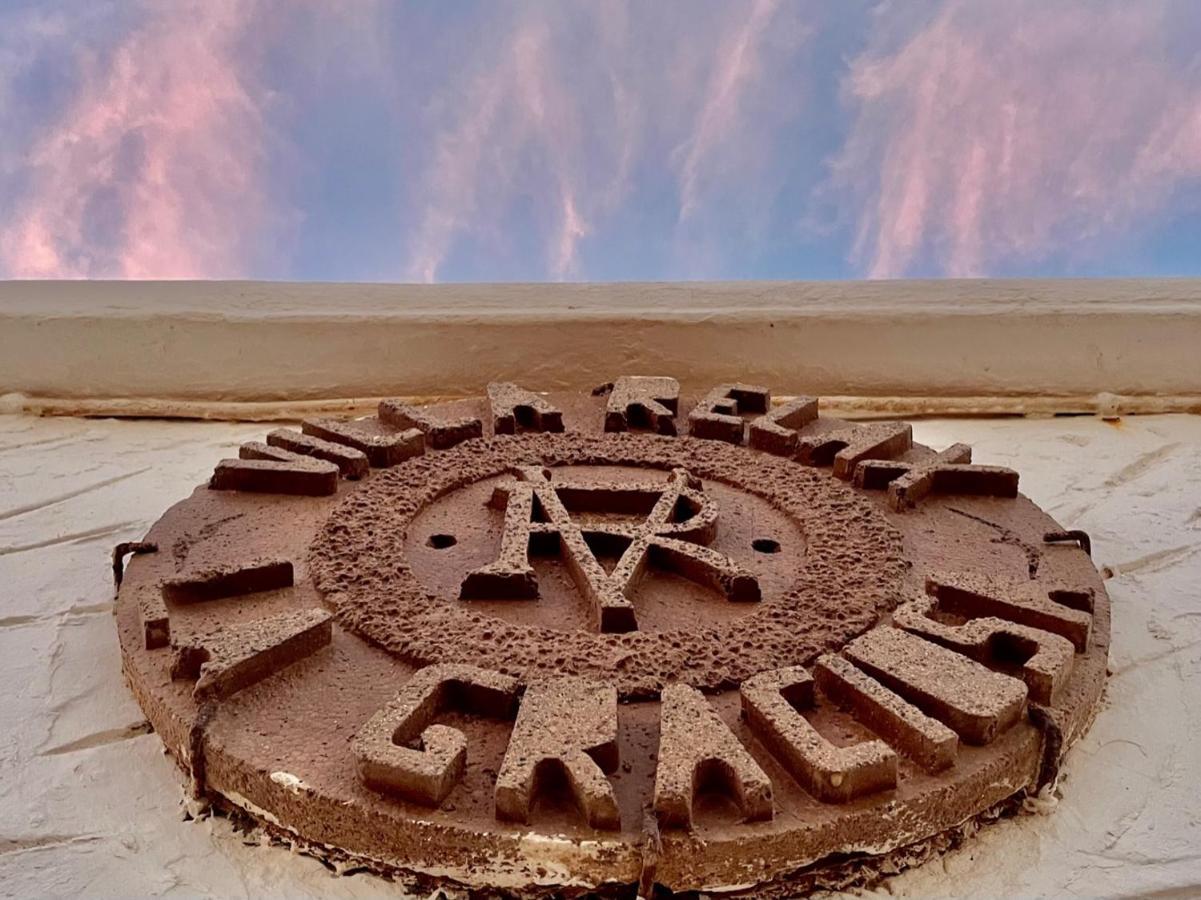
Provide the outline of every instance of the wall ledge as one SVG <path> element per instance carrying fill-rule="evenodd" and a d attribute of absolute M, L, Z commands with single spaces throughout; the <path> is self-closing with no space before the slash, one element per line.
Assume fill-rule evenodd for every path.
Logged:
<path fill-rule="evenodd" d="M 586 389 L 628 372 L 670 372 L 692 391 L 734 379 L 768 384 L 778 395 L 806 393 L 830 396 L 862 414 L 958 414 L 1197 411 L 1201 385 L 1201 279 L 1138 279 L 1130 280 L 951 280 L 929 281 L 437 285 L 433 286 L 243 282 L 0 282 L 0 394 L 21 395 L 5 405 L 40 412 L 75 410 L 82 414 L 148 414 L 250 418 L 352 407 L 378 396 L 459 396 L 479 392 L 487 380 L 510 379 L 540 390 Z"/>

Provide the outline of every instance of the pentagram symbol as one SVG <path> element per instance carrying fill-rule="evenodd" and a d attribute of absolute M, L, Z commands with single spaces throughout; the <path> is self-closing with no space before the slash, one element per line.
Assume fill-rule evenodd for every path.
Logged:
<path fill-rule="evenodd" d="M 530 467 L 518 469 L 516 480 L 496 488 L 491 505 L 505 510 L 505 522 L 497 561 L 469 573 L 461 584 L 461 599 L 537 598 L 538 581 L 530 560 L 531 554 L 560 555 L 571 577 L 593 610 L 600 632 L 624 632 L 637 630 L 636 612 L 628 594 L 652 567 L 669 571 L 717 591 L 733 602 L 756 602 L 762 599 L 758 580 L 729 558 L 708 547 L 717 531 L 717 505 L 703 494 L 700 481 L 683 468 L 674 469 L 667 481 L 614 484 L 584 481 L 552 481 L 549 470 Z M 607 573 L 597 555 L 618 556 L 618 563 Z M 610 518 L 606 515 L 635 516 L 645 514 L 643 522 Z"/>

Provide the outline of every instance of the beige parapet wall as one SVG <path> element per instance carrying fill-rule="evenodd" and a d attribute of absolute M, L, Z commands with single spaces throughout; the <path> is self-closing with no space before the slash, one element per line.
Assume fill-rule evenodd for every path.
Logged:
<path fill-rule="evenodd" d="M 318 408 L 351 409 L 379 396 L 452 396 L 478 393 L 489 380 L 514 380 L 535 389 L 589 389 L 622 373 L 673 374 L 694 391 L 729 379 L 763 383 L 779 395 L 806 393 L 842 398 L 840 407 L 866 414 L 1197 410 L 1201 403 L 1201 279 L 1148 280 L 992 280 L 599 284 L 386 285 L 243 282 L 0 282 L 0 394 L 12 394 L 6 405 L 36 410 L 270 418 Z"/>

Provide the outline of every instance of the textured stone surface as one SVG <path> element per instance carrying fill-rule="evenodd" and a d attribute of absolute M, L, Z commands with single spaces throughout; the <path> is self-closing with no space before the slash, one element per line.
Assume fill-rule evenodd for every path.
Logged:
<path fill-rule="evenodd" d="M 796 461 L 693 438 L 598 433 L 608 400 L 595 396 L 555 396 L 569 417 L 564 435 L 525 435 L 437 450 L 347 489 L 340 500 L 321 504 L 202 491 L 158 521 L 146 537 L 171 549 L 171 557 L 137 566 L 123 585 L 118 613 L 130 683 L 167 746 L 190 773 L 191 792 L 247 811 L 264 823 L 376 863 L 398 867 L 405 883 L 428 876 L 489 889 L 519 878 L 523 894 L 537 885 L 656 882 L 674 890 L 839 882 L 836 859 L 865 845 L 883 866 L 941 840 L 970 818 L 1046 784 L 1091 716 L 1101 686 L 1108 646 L 1109 601 L 1080 547 L 1051 552 L 1044 535 L 1062 527 L 1023 498 L 966 497 L 927 503 L 921 516 L 895 518 L 906 543 L 903 556 L 880 562 L 856 552 L 863 536 L 889 536 L 889 516 L 867 515 L 826 541 L 846 551 L 841 563 L 826 567 L 814 545 L 832 505 L 847 493 L 880 511 L 882 502 L 822 471 L 811 472 L 807 520 L 783 487 L 798 483 Z M 312 567 L 294 588 L 228 604 L 179 606 L 173 612 L 196 633 L 243 634 L 290 613 L 231 627 L 230 618 L 307 605 L 314 586 L 339 613 L 365 611 L 408 626 L 408 644 L 388 644 L 390 664 L 373 649 L 374 633 L 336 633 L 335 652 L 273 671 L 254 692 L 192 707 L 161 687 L 157 663 L 131 631 L 129 607 L 198 552 L 233 561 L 277 545 Z M 794 652 L 804 648 L 797 635 L 826 641 L 982 749 L 966 751 L 938 779 L 912 778 L 910 764 L 818 695 L 800 669 L 784 668 L 774 691 L 760 681 L 769 673 L 757 643 L 724 641 L 744 669 L 724 675 L 746 687 L 743 723 L 727 719 L 739 695 L 719 681 L 710 700 L 678 683 L 662 696 L 625 681 L 646 662 L 663 661 L 714 620 L 761 635 L 771 615 L 731 612 L 766 593 L 763 605 L 794 617 L 786 636 Z M 1018 562 L 1026 579 L 1054 576 L 1088 595 L 1097 635 L 1051 705 L 1021 717 L 1027 685 L 988 669 L 1011 663 L 989 643 L 983 663 L 890 626 L 888 610 L 941 568 L 974 575 L 1011 571 Z M 490 724 L 450 708 L 396 750 L 409 764 L 386 772 L 370 752 L 347 755 L 345 739 L 316 736 L 362 720 L 372 668 L 403 678 L 416 662 L 415 645 L 432 634 L 480 660 L 502 625 L 514 625 L 547 671 L 512 670 L 514 641 L 505 641 L 494 664 L 501 673 L 514 672 L 533 694 L 526 725 Z M 600 636 L 584 671 L 598 683 L 596 697 L 622 695 L 627 728 L 614 731 L 578 696 L 580 738 L 603 761 L 618 753 L 627 765 L 609 773 L 586 760 L 587 749 L 521 766 L 490 788 L 499 746 L 518 738 L 517 749 L 555 734 L 539 686 L 577 684 L 578 661 L 554 654 L 581 629 L 573 609 L 583 601 Z M 801 428 L 797 444 L 843 448 L 851 460 L 888 440 L 886 429 L 819 418 Z M 339 514 L 403 475 L 429 497 L 405 520 L 402 494 L 361 519 Z M 395 589 L 372 595 L 375 585 L 412 567 L 436 615 L 414 624 Z M 857 569 L 881 576 L 895 559 L 904 562 L 884 605 L 851 628 L 847 600 L 862 604 L 873 582 Z M 559 873 L 546 873 L 547 854 L 522 843 L 509 821 L 517 819 L 540 838 L 564 832 Z M 828 591 L 841 578 L 828 613 L 791 592 L 805 576 Z M 481 398 L 432 406 L 430 421 L 480 416 Z M 316 547 L 331 550 L 347 581 L 324 583 Z M 666 831 L 654 838 L 638 825 L 652 799 Z M 920 446 L 890 449 L 902 461 L 919 467 L 933 452 Z M 344 428 L 394 436 L 395 424 L 367 418 Z M 499 553 L 479 540 L 503 512 Z M 643 636 L 641 657 L 613 644 L 634 630 Z M 362 553 L 381 533 L 401 540 L 377 556 Z M 489 462 L 500 467 L 449 485 L 438 482 Z M 845 804 L 838 817 L 804 804 L 802 790 L 822 804 Z M 638 724 L 658 727 L 659 753 L 652 752 Z M 634 405 L 634 426 L 652 424 L 647 408 Z M 444 850 L 433 870 L 427 848 L 435 838 Z M 771 794 L 781 798 L 778 820 L 763 805 Z M 1021 554 L 996 552 L 994 532 Z M 689 467 L 655 455 L 670 446 Z M 575 585 L 565 595 L 554 583 L 565 574 Z M 195 662 L 183 647 L 174 670 Z M 685 679 L 713 676 L 685 667 Z M 709 478 L 691 471 L 708 463 Z"/>
<path fill-rule="evenodd" d="M 906 423 L 872 423 L 859 427 L 841 428 L 799 437 L 797 444 L 797 459 L 805 465 L 818 466 L 830 465 L 836 477 L 846 480 L 851 479 L 859 462 L 871 459 L 893 459 L 900 456 L 912 447 L 912 426 Z"/>
<path fill-rule="evenodd" d="M 662 691 L 660 738 L 654 793 L 654 808 L 662 827 L 687 827 L 692 825 L 694 801 L 701 787 L 718 792 L 734 802 L 745 821 L 760 821 L 773 818 L 772 782 L 749 752 L 717 714 L 701 692 L 686 685 L 670 685 Z"/>
<path fill-rule="evenodd" d="M 423 453 L 425 444 L 423 432 L 419 429 L 412 428 L 396 431 L 381 428 L 379 421 L 374 419 L 348 420 L 320 418 L 305 420 L 302 424 L 302 432 L 332 443 L 339 443 L 360 451 L 366 455 L 372 467 L 386 468 Z"/>
<path fill-rule="evenodd" d="M 212 439 L 230 443 L 262 435 L 261 427 L 192 424 L 35 421 L 15 419 L 10 444 L 50 440 L 26 469 L 21 447 L 0 446 L 13 479 L 5 507 L 25 511 L 0 521 L 13 592 L 5 631 L 23 648 L 4 657 L 9 678 L 30 686 L 10 706 L 19 722 L 5 760 L 19 764 L 23 785 L 37 784 L 41 816 L 29 816 L 22 791 L 5 781 L 5 817 L 13 851 L 0 861 L 9 888 L 19 893 L 161 891 L 175 884 L 227 895 L 295 894 L 309 890 L 342 896 L 395 893 L 394 887 L 358 878 L 332 882 L 316 862 L 242 846 L 239 837 L 218 822 L 215 833 L 175 822 L 163 794 L 179 782 L 152 737 L 139 737 L 137 712 L 114 673 L 97 679 L 93 663 L 113 641 L 108 617 L 83 610 L 79 597 L 102 595 L 109 543 L 138 537 L 185 480 L 198 481 L 212 465 Z M 929 442 L 942 446 L 951 436 L 973 441 L 979 455 L 1021 466 L 1027 490 L 1054 509 L 1062 522 L 1089 528 L 1099 562 L 1110 566 L 1120 626 L 1116 631 L 1109 707 L 1070 761 L 1071 786 L 1058 816 L 1014 819 L 979 834 L 968 852 L 950 854 L 944 866 L 920 868 L 892 881 L 894 894 L 954 896 L 968 890 L 986 893 L 1084 893 L 1186 890 L 1194 876 L 1191 852 L 1196 828 L 1176 785 L 1191 778 L 1189 677 L 1195 677 L 1193 594 L 1187 577 L 1195 509 L 1198 435 L 1188 419 L 1127 420 L 1122 429 L 1092 421 L 921 423 Z M 102 451 L 99 471 L 80 472 L 72 452 L 80 446 Z M 132 841 L 145 848 L 135 856 L 121 850 Z M 1131 777 L 1139 780 L 1141 791 L 1125 791 Z M 46 505 L 46 500 L 79 490 L 69 498 Z M 1178 715 L 1166 718 L 1155 711 L 1171 707 Z M 57 661 L 47 671 L 42 651 Z M 141 815 L 127 815 L 131 800 Z"/>
<path fill-rule="evenodd" d="M 310 456 L 336 464 L 344 477 L 352 479 L 360 478 L 367 474 L 369 463 L 367 456 L 360 450 L 341 444 L 328 441 L 294 430 L 281 428 L 269 432 L 266 437 L 267 444 L 293 453 Z"/>
<path fill-rule="evenodd" d="M 828 802 L 846 802 L 864 794 L 895 787 L 897 779 L 897 757 L 884 741 L 874 740 L 839 748 L 823 736 L 805 719 L 802 711 L 814 706 L 813 678 L 800 666 L 762 672 L 744 682 L 740 689 L 743 714 L 758 738 L 769 748 L 809 793 Z"/>
<path fill-rule="evenodd" d="M 547 780 L 561 777 L 582 816 L 594 829 L 617 829 L 621 826 L 620 813 L 607 773 L 613 772 L 619 764 L 617 692 L 611 685 L 574 678 L 559 678 L 535 683 L 525 691 L 496 785 L 496 809 L 500 818 L 529 824 L 536 793 Z"/>
<path fill-rule="evenodd" d="M 707 439 L 722 440 L 735 444 L 742 444 L 747 424 L 743 417 L 749 414 L 767 414 L 771 404 L 770 391 L 761 386 L 737 383 L 720 385 L 709 392 L 688 415 L 689 433 L 696 437 Z"/>
<path fill-rule="evenodd" d="M 353 750 L 359 772 L 365 783 L 377 790 L 393 793 L 429 805 L 439 805 L 463 775 L 469 750 L 467 740 L 461 731 L 444 725 L 430 724 L 438 713 L 453 710 L 504 719 L 510 718 L 516 706 L 518 683 L 515 679 L 472 666 L 458 665 L 435 665 L 418 670 L 388 705 L 375 714 L 355 736 Z M 405 746 L 419 741 L 420 746 Z"/>
<path fill-rule="evenodd" d="M 763 669 L 806 663 L 862 631 L 899 601 L 904 573 L 900 536 L 867 499 L 825 472 L 715 441 L 628 434 L 586 435 L 567 433 L 494 438 L 424 457 L 378 475 L 334 511 L 313 548 L 312 567 L 317 586 L 334 602 L 341 623 L 391 651 L 419 663 L 464 662 L 534 678 L 568 674 L 611 679 L 624 697 L 648 695 L 672 678 L 709 688 L 736 685 L 741 678 Z M 765 595 L 751 612 L 720 625 L 610 633 L 517 625 L 480 616 L 470 603 L 452 605 L 429 590 L 405 563 L 405 537 L 415 516 L 432 501 L 457 488 L 503 474 L 525 462 L 553 466 L 638 465 L 664 473 L 685 464 L 693 476 L 763 498 L 795 522 L 805 535 L 804 563 L 783 590 Z M 525 548 L 514 544 L 514 571 L 519 571 Z"/>
<path fill-rule="evenodd" d="M 409 405 L 397 400 L 387 399 L 378 404 L 378 417 L 381 422 L 400 431 L 416 428 L 424 434 L 426 445 L 434 449 L 446 449 L 462 442 L 482 435 L 482 420 L 474 416 L 447 417 L 429 413 L 420 407 Z"/>
<path fill-rule="evenodd" d="M 798 431 L 817 419 L 819 414 L 819 399 L 811 397 L 802 396 L 793 398 L 771 409 L 764 415 L 753 420 L 749 427 L 749 445 L 756 449 L 782 456 L 790 456 L 797 451 Z"/>
<path fill-rule="evenodd" d="M 680 387 L 676 379 L 664 376 L 621 376 L 615 380 L 608 397 L 603 430 L 607 432 L 618 432 L 642 429 L 665 435 L 675 435 L 677 431 L 675 420 L 678 410 Z"/>
<path fill-rule="evenodd" d="M 252 443 L 248 452 L 251 458 L 226 459 L 218 462 L 209 481 L 211 489 L 316 496 L 327 496 L 336 493 L 339 469 L 330 463 L 297 455 L 284 456 L 282 451 L 267 458 L 256 456 L 260 451 Z M 262 443 L 262 453 L 270 454 L 273 449 Z"/>

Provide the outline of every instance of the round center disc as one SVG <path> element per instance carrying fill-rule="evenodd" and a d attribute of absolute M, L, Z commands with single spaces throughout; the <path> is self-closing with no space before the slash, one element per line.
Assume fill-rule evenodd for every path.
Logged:
<path fill-rule="evenodd" d="M 805 664 L 867 629 L 900 600 L 903 575 L 901 536 L 870 501 L 827 473 L 721 442 L 627 434 L 595 436 L 561 434 L 502 437 L 467 445 L 379 473 L 331 514 L 313 547 L 312 574 L 346 626 L 414 664 L 471 663 L 527 679 L 556 675 L 579 675 L 609 680 L 623 697 L 652 695 L 674 680 L 709 689 L 730 687 L 762 669 Z M 596 600 L 625 556 L 643 552 L 636 576 L 612 590 L 627 597 L 630 609 L 611 631 L 600 621 Z M 539 502 L 517 522 L 498 493 L 519 487 L 522 467 L 545 468 L 552 513 Z M 521 546 L 517 566 L 534 570 L 525 584 L 507 585 L 502 577 L 471 591 L 469 577 L 496 562 L 506 541 Z M 719 579 L 725 573 L 741 573 L 756 585 L 746 598 L 724 591 Z M 673 469 L 696 479 L 694 509 L 672 481 Z M 662 528 L 645 525 L 658 503 L 672 506 Z M 634 544 L 642 529 L 649 535 L 645 550 Z M 578 535 L 581 545 L 574 555 L 565 544 Z M 579 571 L 593 558 L 592 576 Z"/>

